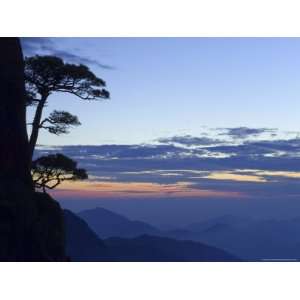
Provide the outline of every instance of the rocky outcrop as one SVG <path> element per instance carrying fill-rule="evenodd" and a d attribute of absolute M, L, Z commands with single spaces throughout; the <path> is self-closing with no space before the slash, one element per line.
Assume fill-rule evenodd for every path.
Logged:
<path fill-rule="evenodd" d="M 30 163 L 28 141 L 26 126 L 25 88 L 24 77 L 24 63 L 20 43 L 17 38 L 0 38 L 0 128 L 1 136 L 0 159 L 0 178 L 8 179 L 12 181 L 19 180 L 24 182 L 29 186 L 31 181 L 30 174 Z"/>
<path fill-rule="evenodd" d="M 64 246 L 64 231 L 62 211 L 58 203 L 48 195 L 34 192 L 30 171 L 29 147 L 26 129 L 25 102 L 24 63 L 19 38 L 0 38 L 0 126 L 1 134 L 0 157 L 0 261 L 65 261 Z"/>
<path fill-rule="evenodd" d="M 66 261 L 64 241 L 64 227 L 62 211 L 58 203 L 47 194 L 33 192 L 21 183 L 5 183 L 12 188 L 6 188 L 4 192 L 1 189 L 0 200 L 0 261 Z"/>

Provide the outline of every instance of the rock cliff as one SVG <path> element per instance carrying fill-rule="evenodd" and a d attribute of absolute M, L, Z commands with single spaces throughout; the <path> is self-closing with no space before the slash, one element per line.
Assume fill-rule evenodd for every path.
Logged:
<path fill-rule="evenodd" d="M 30 162 L 28 140 L 26 129 L 26 117 L 24 71 L 24 64 L 20 42 L 18 38 L 0 38 L 0 127 L 1 133 L 0 156 L 0 261 L 66 261 L 64 246 L 64 232 L 63 213 L 58 203 L 48 195 L 35 192 L 32 184 L 30 172 Z"/>

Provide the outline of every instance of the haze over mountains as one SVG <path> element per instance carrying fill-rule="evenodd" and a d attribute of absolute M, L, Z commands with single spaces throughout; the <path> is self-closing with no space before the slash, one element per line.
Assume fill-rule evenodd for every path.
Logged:
<path fill-rule="evenodd" d="M 201 222 L 191 224 L 185 227 L 172 230 L 164 230 L 153 226 L 141 221 L 134 221 L 106 209 L 98 208 L 83 211 L 76 215 L 68 211 L 65 212 L 69 237 L 68 248 L 72 256 L 78 259 L 88 260 L 139 261 L 212 261 L 245 260 L 254 261 L 278 259 L 283 260 L 298 260 L 300 256 L 300 238 L 298 234 L 300 229 L 300 218 L 285 220 L 265 220 L 227 215 Z M 111 256 L 107 256 L 108 251 Z M 79 247 L 75 247 L 78 243 Z"/>
<path fill-rule="evenodd" d="M 89 228 L 88 224 L 73 213 L 69 211 L 65 210 L 66 240 L 66 251 L 72 261 L 132 261 L 150 261 L 160 261 L 164 262 L 169 261 L 238 261 L 240 259 L 223 250 L 197 242 L 189 241 L 179 241 L 165 237 L 153 236 L 144 234 L 133 238 L 121 238 L 117 237 L 105 239 L 99 237 Z M 100 212 L 100 208 L 96 211 Z M 108 213 L 106 210 L 104 213 Z M 121 218 L 125 222 L 121 216 Z"/>

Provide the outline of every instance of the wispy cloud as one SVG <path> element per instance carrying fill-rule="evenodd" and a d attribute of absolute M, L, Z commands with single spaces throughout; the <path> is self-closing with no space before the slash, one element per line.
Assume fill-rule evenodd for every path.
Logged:
<path fill-rule="evenodd" d="M 161 143 L 172 144 L 174 143 L 186 146 L 200 146 L 215 145 L 223 143 L 227 141 L 216 139 L 210 138 L 205 136 L 199 137 L 197 137 L 189 135 L 185 135 L 181 136 L 176 136 L 165 138 L 161 138 L 157 140 L 157 141 Z"/>
<path fill-rule="evenodd" d="M 63 50 L 59 48 L 57 40 L 58 42 L 62 38 L 56 38 L 54 43 L 53 39 L 44 37 L 38 38 L 40 37 L 27 37 L 25 38 L 21 38 L 22 47 L 24 52 L 26 56 L 31 56 L 39 54 L 48 55 L 54 55 L 60 57 L 66 61 L 73 63 L 80 64 L 93 65 L 101 68 L 110 70 L 114 69 L 114 67 L 106 64 L 100 63 L 98 60 L 87 57 L 81 55 L 75 54 L 76 50 L 70 51 Z"/>
<path fill-rule="evenodd" d="M 246 140 L 239 143 L 226 143 L 218 145 L 199 145 L 192 147 L 187 147 L 178 143 L 169 143 L 169 139 L 159 139 L 166 144 L 107 145 L 83 146 L 39 147 L 36 152 L 36 156 L 57 152 L 61 152 L 75 159 L 81 167 L 86 168 L 91 176 L 91 179 L 83 184 L 76 183 L 71 184 L 68 190 L 60 191 L 61 195 L 86 193 L 91 197 L 156 197 L 207 197 L 211 194 L 214 198 L 222 195 L 229 195 L 233 197 L 246 196 L 255 198 L 259 196 L 266 197 L 293 197 L 300 196 L 300 139 L 276 140 Z M 189 136 L 188 140 L 198 141 L 196 137 Z"/>
<path fill-rule="evenodd" d="M 276 133 L 277 129 L 271 128 L 258 128 L 240 127 L 237 127 L 233 128 L 217 128 L 217 130 L 223 131 L 218 135 L 222 136 L 226 136 L 230 137 L 234 139 L 245 139 L 250 138 L 257 137 L 265 133 L 269 133 L 273 135 Z"/>

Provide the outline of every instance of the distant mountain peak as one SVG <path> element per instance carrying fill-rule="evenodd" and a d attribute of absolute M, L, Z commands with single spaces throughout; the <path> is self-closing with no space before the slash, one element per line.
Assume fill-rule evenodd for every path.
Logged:
<path fill-rule="evenodd" d="M 131 220 L 117 213 L 115 213 L 107 209 L 99 207 L 83 211 L 78 214 L 81 218 L 85 220 L 89 225 L 97 234 L 101 238 L 115 237 L 113 236 L 132 238 L 144 234 L 159 234 L 159 230 L 153 226 L 142 221 Z"/>

